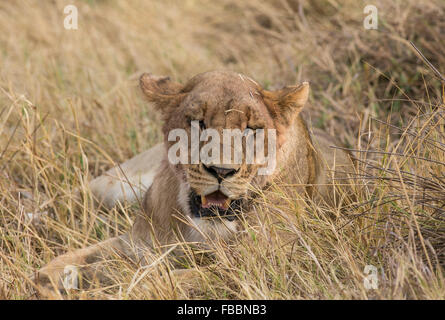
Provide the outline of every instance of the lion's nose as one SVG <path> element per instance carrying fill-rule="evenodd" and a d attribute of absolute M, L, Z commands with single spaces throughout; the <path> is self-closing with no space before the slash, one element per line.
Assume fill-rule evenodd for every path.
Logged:
<path fill-rule="evenodd" d="M 207 171 L 218 179 L 219 182 L 223 181 L 221 180 L 228 177 L 237 173 L 239 169 L 229 168 L 225 168 L 213 166 L 209 166 L 203 165 L 206 170 Z"/>

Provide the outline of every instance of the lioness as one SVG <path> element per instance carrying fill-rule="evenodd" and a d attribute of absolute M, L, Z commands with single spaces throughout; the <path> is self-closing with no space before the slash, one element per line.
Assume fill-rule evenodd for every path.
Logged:
<path fill-rule="evenodd" d="M 119 252 L 131 257 L 137 256 L 141 259 L 154 244 L 168 245 L 181 240 L 187 242 L 205 242 L 207 237 L 221 237 L 228 240 L 239 228 L 238 212 L 248 201 L 254 191 L 265 187 L 273 181 L 283 181 L 294 186 L 297 191 L 320 201 L 330 202 L 334 201 L 331 187 L 333 175 L 331 169 L 342 166 L 344 172 L 352 165 L 349 155 L 345 152 L 330 148 L 336 141 L 321 131 L 310 132 L 300 113 L 308 99 L 310 85 L 306 82 L 274 91 L 267 91 L 247 76 L 227 71 L 213 71 L 196 75 L 184 85 L 172 81 L 167 77 L 158 77 L 148 74 L 141 75 L 140 87 L 147 98 L 163 116 L 164 141 L 91 182 L 91 191 L 104 206 L 111 207 L 118 201 L 135 201 L 145 193 L 142 202 L 144 215 L 136 217 L 132 230 L 125 235 L 107 240 L 96 245 L 59 256 L 38 272 L 37 281 L 39 290 L 43 295 L 50 296 L 53 288 L 61 288 L 64 269 L 67 265 L 82 266 L 106 257 L 108 252 Z M 169 138 L 169 133 L 174 129 L 183 129 L 191 136 L 191 121 L 198 121 L 201 131 L 211 128 L 221 133 L 226 129 L 239 129 L 242 133 L 246 130 L 276 129 L 276 168 L 268 175 L 259 175 L 258 171 L 264 164 L 242 162 L 238 164 L 171 163 L 167 152 L 176 142 Z"/>

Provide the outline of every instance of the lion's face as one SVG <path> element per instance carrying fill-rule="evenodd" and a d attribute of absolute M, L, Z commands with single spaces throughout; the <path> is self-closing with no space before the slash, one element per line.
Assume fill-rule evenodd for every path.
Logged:
<path fill-rule="evenodd" d="M 178 175 L 186 191 L 188 210 L 193 216 L 200 217 L 220 216 L 232 220 L 246 197 L 252 185 L 261 187 L 267 180 L 267 175 L 259 175 L 259 170 L 276 162 L 276 154 L 272 150 L 278 151 L 283 143 L 286 129 L 306 101 L 308 93 L 308 86 L 289 87 L 277 92 L 264 91 L 255 81 L 236 73 L 217 71 L 197 75 L 184 86 L 172 82 L 167 78 L 161 78 L 145 75 L 141 78 L 141 87 L 147 96 L 163 114 L 165 122 L 163 129 L 166 144 L 171 152 L 168 157 L 171 165 Z M 171 134 L 179 129 L 187 137 L 178 148 L 180 137 Z M 175 163 L 171 156 L 181 156 L 185 152 L 180 163 Z"/>

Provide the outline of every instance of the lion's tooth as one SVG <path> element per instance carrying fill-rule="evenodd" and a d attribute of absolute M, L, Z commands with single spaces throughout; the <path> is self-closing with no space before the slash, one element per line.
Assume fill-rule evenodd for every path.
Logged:
<path fill-rule="evenodd" d="M 202 206 L 206 206 L 207 204 L 207 198 L 205 196 L 201 196 L 201 202 Z"/>
<path fill-rule="evenodd" d="M 225 201 L 223 208 L 224 206 L 224 210 L 225 209 L 229 208 L 231 201 L 229 198 Z"/>

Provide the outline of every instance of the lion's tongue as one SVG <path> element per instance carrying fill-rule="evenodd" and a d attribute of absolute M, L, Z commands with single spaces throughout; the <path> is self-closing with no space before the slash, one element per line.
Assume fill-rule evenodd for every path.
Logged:
<path fill-rule="evenodd" d="M 222 208 L 223 210 L 227 210 L 229 208 L 230 202 L 231 202 L 229 198 L 219 191 L 217 191 L 205 196 L 201 196 L 201 201 L 203 209 L 204 208 L 209 208 L 212 206 L 214 206 Z"/>

